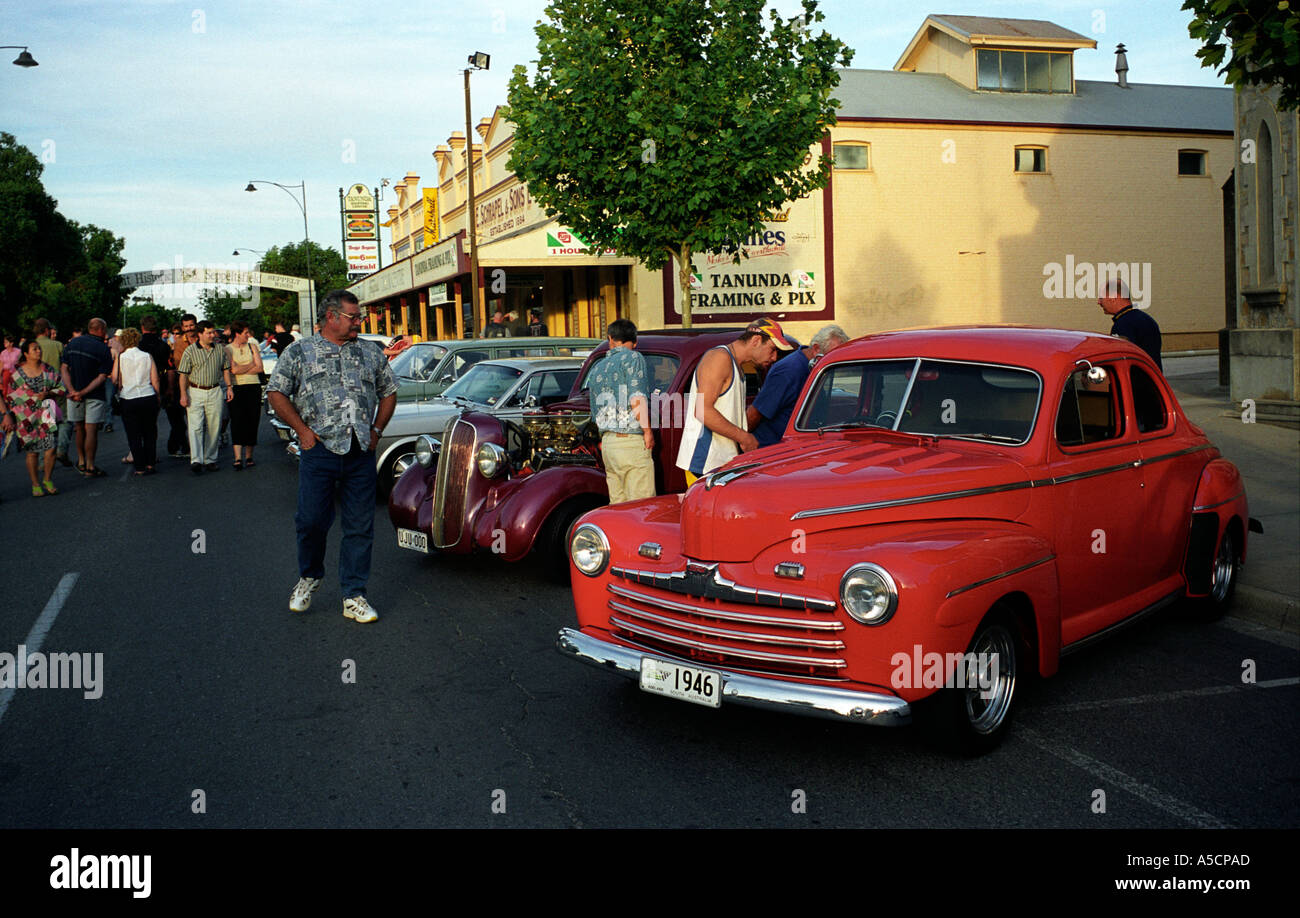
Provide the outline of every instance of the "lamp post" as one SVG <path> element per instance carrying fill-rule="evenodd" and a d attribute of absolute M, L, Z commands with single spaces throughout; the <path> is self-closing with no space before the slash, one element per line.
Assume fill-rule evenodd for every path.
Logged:
<path fill-rule="evenodd" d="M 312 294 L 313 290 L 313 282 L 311 276 L 311 255 L 306 206 L 305 180 L 298 185 L 286 185 L 276 182 L 265 180 L 250 180 L 244 191 L 251 192 L 256 191 L 255 184 L 271 184 L 284 190 L 294 201 L 302 212 L 304 223 L 304 242 L 307 258 L 307 294 L 308 314 L 305 318 L 300 314 L 300 320 L 303 328 L 309 328 L 316 323 L 316 309 Z M 301 202 L 291 189 L 296 189 L 301 192 L 302 196 Z"/>
<path fill-rule="evenodd" d="M 0 49 L 21 49 L 21 53 L 18 56 L 12 63 L 17 66 L 28 68 L 38 66 L 38 63 L 29 52 L 27 46 L 0 46 Z"/>
<path fill-rule="evenodd" d="M 476 52 L 469 55 L 468 60 L 469 65 L 464 71 L 465 114 L 466 122 L 466 165 L 468 186 L 467 203 L 470 250 L 471 284 L 471 320 L 470 325 L 471 337 L 478 337 L 478 320 L 480 305 L 479 278 L 479 264 L 477 246 L 474 179 L 474 167 L 472 149 L 470 74 L 472 70 L 485 70 L 489 68 L 490 56 L 482 52 Z"/>
<path fill-rule="evenodd" d="M 242 248 L 236 248 L 232 253 L 233 256 L 237 256 L 243 253 L 251 252 L 260 255 L 264 255 L 265 251 L 248 248 L 240 247 Z"/>

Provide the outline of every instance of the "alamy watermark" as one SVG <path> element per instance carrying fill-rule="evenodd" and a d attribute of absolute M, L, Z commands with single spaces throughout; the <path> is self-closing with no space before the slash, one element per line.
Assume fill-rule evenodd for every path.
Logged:
<path fill-rule="evenodd" d="M 893 654 L 889 663 L 894 667 L 891 677 L 891 685 L 897 689 L 934 688 L 979 689 L 981 698 L 991 698 L 1000 676 L 999 655 L 993 654 L 923 652 L 922 644 L 915 644 L 911 653 L 901 651 Z"/>
<path fill-rule="evenodd" d="M 15 654 L 0 651 L 0 689 L 70 688 L 82 690 L 86 699 L 96 700 L 102 697 L 103 653 L 46 653 L 39 651 L 28 653 L 26 645 L 20 643 Z"/>
<path fill-rule="evenodd" d="M 79 849 L 74 847 L 68 855 L 57 855 L 50 860 L 51 867 L 50 886 L 55 889 L 131 889 L 133 898 L 148 898 L 151 893 L 151 855 L 105 855 L 81 854 Z"/>
<path fill-rule="evenodd" d="M 650 393 L 647 402 L 649 428 L 656 429 L 680 428 L 684 425 L 686 394 L 677 391 L 667 392 L 657 389 Z M 606 420 L 617 414 L 619 408 L 629 404 L 632 397 L 626 386 L 620 386 L 617 392 L 608 389 L 598 393 L 593 400 L 594 416 L 599 426 L 600 420 Z M 614 423 L 600 426 L 614 427 Z"/>
<path fill-rule="evenodd" d="M 1152 265 L 1148 262 L 1142 263 L 1076 262 L 1074 255 L 1066 255 L 1064 264 L 1056 262 L 1046 263 L 1041 271 L 1045 278 L 1042 289 L 1044 297 L 1051 299 L 1071 298 L 1095 301 L 1112 281 L 1122 280 L 1129 290 L 1132 303 L 1139 308 L 1146 309 L 1150 304 Z"/>

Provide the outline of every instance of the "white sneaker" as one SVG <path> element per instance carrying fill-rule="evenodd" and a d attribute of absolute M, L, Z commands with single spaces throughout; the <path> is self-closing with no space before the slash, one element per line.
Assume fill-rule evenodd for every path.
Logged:
<path fill-rule="evenodd" d="M 289 603 L 290 610 L 296 612 L 306 612 L 310 607 L 313 593 L 318 589 L 322 581 L 321 579 L 304 577 L 299 580 L 292 593 Z"/>
<path fill-rule="evenodd" d="M 364 596 L 357 596 L 344 600 L 343 616 L 352 619 L 359 623 L 365 623 L 374 621 L 378 619 L 377 613 L 369 604 Z"/>

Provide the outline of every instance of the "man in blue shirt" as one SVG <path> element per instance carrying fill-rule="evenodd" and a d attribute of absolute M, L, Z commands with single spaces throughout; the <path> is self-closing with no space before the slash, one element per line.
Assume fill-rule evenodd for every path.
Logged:
<path fill-rule="evenodd" d="M 1112 317 L 1111 335 L 1129 340 L 1145 351 L 1152 359 L 1163 373 L 1161 357 L 1162 339 L 1158 323 L 1144 310 L 1139 310 L 1132 305 L 1127 285 L 1122 278 L 1111 277 L 1104 283 L 1097 303 L 1106 314 Z"/>
<path fill-rule="evenodd" d="M 832 324 L 822 328 L 813 337 L 808 346 L 798 348 L 777 362 L 768 373 L 761 389 L 754 401 L 747 409 L 748 426 L 762 448 L 779 442 L 787 427 L 799 395 L 811 372 L 812 365 L 819 359 L 847 341 L 848 337 L 840 327 Z"/>
<path fill-rule="evenodd" d="M 607 355 L 590 372 L 587 385 L 594 420 L 601 433 L 602 454 L 611 504 L 655 496 L 653 457 L 654 437 L 649 424 L 647 372 L 644 358 L 635 352 L 637 334 L 635 325 L 628 319 L 616 319 L 608 328 L 609 349 Z"/>
<path fill-rule="evenodd" d="M 101 318 L 92 318 L 87 326 L 87 333 L 73 338 L 64 350 L 62 356 L 62 376 L 68 392 L 68 419 L 75 424 L 75 438 L 78 454 L 78 469 L 85 477 L 102 477 L 107 474 L 95 465 L 99 425 L 106 420 L 105 381 L 112 372 L 113 358 L 105 340 L 107 324 Z"/>

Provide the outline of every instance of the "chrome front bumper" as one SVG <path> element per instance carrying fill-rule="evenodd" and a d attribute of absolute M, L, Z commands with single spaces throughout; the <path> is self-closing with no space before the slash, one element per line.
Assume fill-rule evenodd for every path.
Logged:
<path fill-rule="evenodd" d="M 722 700 L 726 702 L 821 718 L 878 726 L 898 726 L 910 723 L 913 717 L 908 702 L 893 695 L 787 681 L 718 670 L 723 678 Z M 557 634 L 556 647 L 561 654 L 638 681 L 640 677 L 641 658 L 647 657 L 695 665 L 699 664 L 665 655 L 642 652 L 586 635 L 574 629 L 564 628 Z"/>

